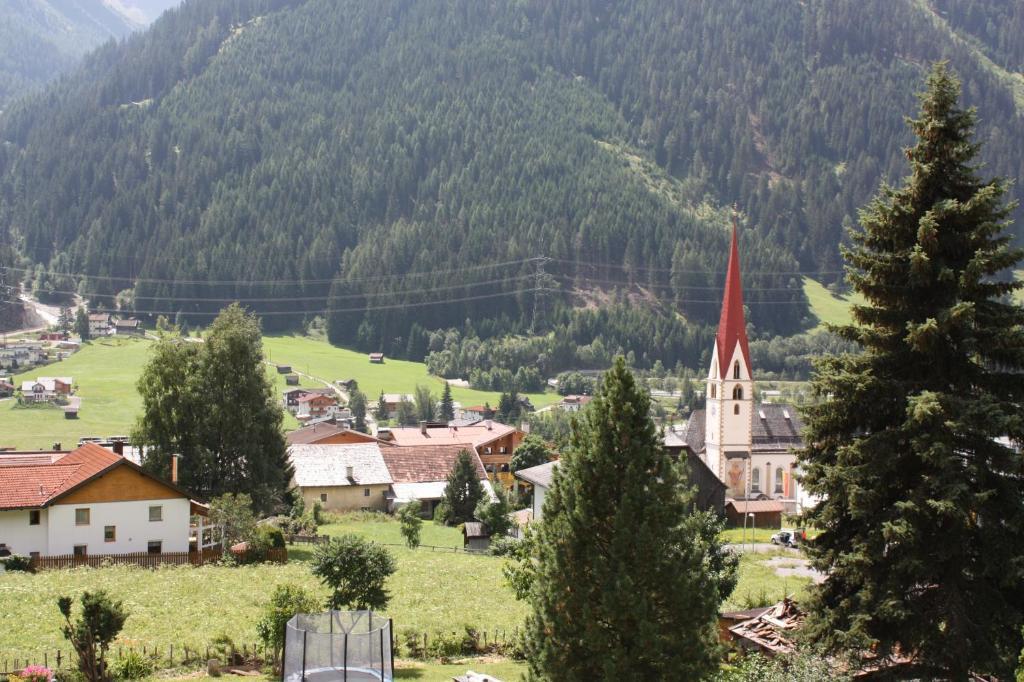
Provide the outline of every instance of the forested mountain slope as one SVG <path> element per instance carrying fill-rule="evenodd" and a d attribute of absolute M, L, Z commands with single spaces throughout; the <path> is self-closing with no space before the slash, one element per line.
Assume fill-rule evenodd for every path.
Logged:
<path fill-rule="evenodd" d="M 121 37 L 138 27 L 132 21 L 100 0 L 4 0 L 0 5 L 0 112 L 13 99 L 33 90 L 74 66 L 86 53 L 107 40 Z"/>
<path fill-rule="evenodd" d="M 965 81 L 965 98 L 980 108 L 988 171 L 1018 178 L 1021 168 L 1020 14 L 978 0 L 780 0 L 752 3 L 741 0 L 553 0 L 417 2 L 410 0 L 190 0 L 123 44 L 104 46 L 76 74 L 0 117 L 0 224 L 24 257 L 42 266 L 35 279 L 43 291 L 81 291 L 103 300 L 124 289 L 137 310 L 203 316 L 235 297 L 263 313 L 270 329 L 328 310 L 333 340 L 415 355 L 425 353 L 423 330 L 457 327 L 472 336 L 556 328 L 580 344 L 603 335 L 606 347 L 636 347 L 639 362 L 697 360 L 715 316 L 726 248 L 727 206 L 736 202 L 744 215 L 743 245 L 750 317 L 758 334 L 788 333 L 801 328 L 807 314 L 799 273 L 834 282 L 841 274 L 837 243 L 879 181 L 903 173 L 904 120 L 929 61 L 948 57 Z"/>

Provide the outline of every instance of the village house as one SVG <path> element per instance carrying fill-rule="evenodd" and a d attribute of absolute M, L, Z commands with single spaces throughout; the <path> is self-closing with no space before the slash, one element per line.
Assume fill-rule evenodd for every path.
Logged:
<path fill-rule="evenodd" d="M 0 379 L 0 398 L 5 398 L 10 397 L 14 394 L 15 386 L 5 379 Z"/>
<path fill-rule="evenodd" d="M 421 515 L 427 518 L 433 518 L 435 509 L 443 497 L 448 477 L 462 451 L 469 452 L 481 482 L 489 495 L 493 497 L 493 489 L 483 465 L 471 443 L 457 444 L 419 444 L 407 446 L 382 444 L 380 450 L 393 481 L 392 485 L 393 499 L 389 511 L 393 511 L 399 507 L 414 500 L 421 501 Z"/>
<path fill-rule="evenodd" d="M 288 453 L 294 472 L 293 483 L 298 489 L 308 509 L 318 502 L 325 511 L 375 510 L 384 512 L 388 507 L 392 479 L 384 462 L 379 443 L 352 443 L 348 444 L 301 444 L 288 446 Z"/>
<path fill-rule="evenodd" d="M 46 359 L 46 353 L 40 342 L 21 342 L 9 343 L 5 346 L 0 346 L 0 369 L 15 369 L 28 367 L 37 364 Z"/>
<path fill-rule="evenodd" d="M 405 401 L 411 403 L 415 402 L 413 394 L 406 394 L 384 393 L 383 398 L 387 411 L 387 415 L 388 419 L 395 419 L 397 416 L 399 403 Z M 376 404 L 370 406 L 376 408 Z"/>
<path fill-rule="evenodd" d="M 514 477 L 532 486 L 533 490 L 532 511 L 531 518 L 535 521 L 541 520 L 543 516 L 542 512 L 544 500 L 547 492 L 551 486 L 555 468 L 558 464 L 558 460 L 516 471 Z"/>
<path fill-rule="evenodd" d="M 581 395 L 567 395 L 560 401 L 559 405 L 560 409 L 570 412 L 578 412 L 591 402 L 593 396 Z"/>
<path fill-rule="evenodd" d="M 39 377 L 35 380 L 26 380 L 21 383 L 21 392 L 24 399 L 30 402 L 48 402 L 60 397 L 69 396 L 72 392 L 73 381 L 72 377 Z"/>
<path fill-rule="evenodd" d="M 110 313 L 92 313 L 88 315 L 89 333 L 91 337 L 98 337 L 110 335 L 112 324 L 112 319 Z"/>
<path fill-rule="evenodd" d="M 143 334 L 143 329 L 139 320 L 134 318 L 127 318 L 123 319 L 116 319 L 113 324 L 114 334 L 120 336 L 135 336 Z"/>
<path fill-rule="evenodd" d="M 154 477 L 126 459 L 95 444 L 88 443 L 70 452 L 0 453 L 0 544 L 13 553 L 27 556 L 90 555 L 112 555 L 141 552 L 156 554 L 189 551 L 191 515 L 203 509 L 188 494 L 173 484 Z"/>
<path fill-rule="evenodd" d="M 296 402 L 296 416 L 299 420 L 317 418 L 329 415 L 336 412 L 338 408 L 338 401 L 337 396 L 320 393 L 309 393 L 298 398 Z"/>
<path fill-rule="evenodd" d="M 379 441 L 373 436 L 352 430 L 346 426 L 324 422 L 318 422 L 290 432 L 286 436 L 287 445 L 319 444 L 324 445 L 333 444 L 378 443 Z"/>
<path fill-rule="evenodd" d="M 391 428 L 387 434 L 390 441 L 400 446 L 443 445 L 472 445 L 479 457 L 492 482 L 499 481 L 507 489 L 511 490 L 515 485 L 515 480 L 510 471 L 510 466 L 512 454 L 526 434 L 515 427 L 487 420 L 468 426 L 453 426 L 445 424 L 435 424 L 421 423 L 419 427 L 405 427 Z"/>
<path fill-rule="evenodd" d="M 379 364 L 384 364 L 384 354 L 381 352 L 374 352 L 369 354 L 369 359 L 370 363 Z"/>

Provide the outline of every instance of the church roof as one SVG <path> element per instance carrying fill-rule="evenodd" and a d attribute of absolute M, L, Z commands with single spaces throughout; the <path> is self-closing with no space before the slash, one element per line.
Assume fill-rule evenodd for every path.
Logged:
<path fill-rule="evenodd" d="M 758 404 L 753 415 L 751 448 L 753 453 L 782 452 L 803 447 L 802 431 L 803 424 L 797 409 L 790 404 Z M 692 412 L 683 437 L 686 447 L 696 454 L 705 450 L 705 410 L 699 409 Z"/>
<path fill-rule="evenodd" d="M 723 300 L 716 341 L 720 377 L 728 377 L 728 366 L 738 341 L 748 371 L 752 371 L 748 341 L 745 328 L 745 319 L 736 226 L 734 222 Z"/>

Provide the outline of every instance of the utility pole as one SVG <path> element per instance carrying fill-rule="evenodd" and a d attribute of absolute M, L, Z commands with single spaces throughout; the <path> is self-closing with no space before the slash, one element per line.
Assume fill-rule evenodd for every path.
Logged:
<path fill-rule="evenodd" d="M 545 329 L 547 314 L 548 293 L 552 291 L 555 285 L 555 280 L 550 274 L 546 272 L 545 267 L 552 259 L 543 256 L 535 259 L 537 268 L 534 278 L 534 306 L 531 333 L 536 334 L 540 333 Z"/>

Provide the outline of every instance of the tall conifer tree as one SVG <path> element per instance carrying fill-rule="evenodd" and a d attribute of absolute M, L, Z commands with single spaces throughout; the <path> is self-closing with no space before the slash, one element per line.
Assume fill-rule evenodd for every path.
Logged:
<path fill-rule="evenodd" d="M 443 421 L 451 421 L 455 419 L 454 404 L 450 385 L 446 380 L 442 395 L 440 406 L 440 416 Z"/>
<path fill-rule="evenodd" d="M 807 411 L 807 448 L 801 455 L 805 488 L 822 498 L 808 520 L 824 531 L 810 547 L 815 566 L 829 575 L 812 602 L 811 635 L 831 647 L 887 654 L 897 649 L 916 658 L 926 678 L 967 679 L 968 671 L 1011 674 L 1024 615 L 1024 458 L 1003 439 L 1024 443 L 1024 312 L 1007 297 L 1021 285 L 996 279 L 1022 258 L 1006 234 L 1006 184 L 1000 179 L 980 181 L 974 161 L 979 147 L 971 140 L 976 114 L 959 106 L 959 81 L 940 63 L 929 76 L 918 119 L 908 121 L 917 139 L 907 153 L 912 172 L 899 189 L 887 188 L 861 213 L 862 232 L 853 233 L 854 247 L 846 251 L 849 280 L 867 302 L 854 307 L 855 323 L 836 331 L 861 345 L 863 353 L 828 358 L 819 363 L 812 387 L 823 401 Z"/>
<path fill-rule="evenodd" d="M 639 387 L 620 356 L 606 376 L 591 406 L 573 427 L 572 446 L 561 461 L 544 505 L 544 518 L 536 535 L 535 578 L 529 597 L 533 611 L 527 622 L 531 679 L 567 682 L 598 680 L 700 680 L 710 678 L 718 669 L 716 618 L 721 602 L 735 587 L 735 559 L 724 553 L 717 539 L 720 523 L 709 513 L 696 511 L 683 467 L 666 454 L 649 414 L 650 397 Z"/>

